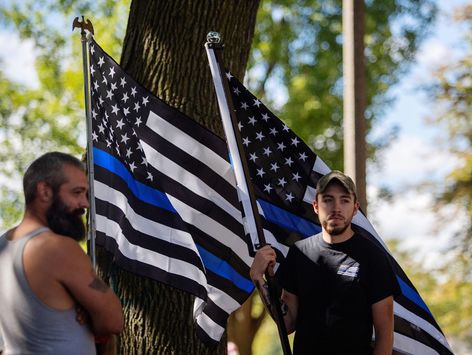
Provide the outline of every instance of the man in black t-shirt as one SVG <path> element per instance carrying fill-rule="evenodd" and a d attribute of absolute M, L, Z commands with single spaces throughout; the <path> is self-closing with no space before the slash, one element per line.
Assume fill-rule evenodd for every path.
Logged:
<path fill-rule="evenodd" d="M 277 271 L 276 277 L 283 289 L 282 300 L 286 310 L 284 318 L 288 333 L 295 331 L 294 354 L 346 354 L 350 355 L 377 354 L 391 354 L 393 345 L 393 299 L 400 291 L 395 275 L 384 252 L 370 240 L 354 233 L 351 227 L 351 222 L 359 207 L 356 196 L 355 185 L 349 177 L 338 171 L 333 171 L 320 179 L 317 185 L 317 193 L 313 204 L 314 210 L 318 215 L 322 229 L 322 233 L 295 243 L 290 249 L 286 258 Z M 260 291 L 264 292 L 264 274 L 267 269 L 270 274 L 275 263 L 275 251 L 269 246 L 265 246 L 257 252 L 251 268 L 251 278 Z M 373 327 L 375 332 L 375 341 L 373 350 L 371 344 Z M 267 300 L 266 295 L 262 295 L 263 300 Z"/>

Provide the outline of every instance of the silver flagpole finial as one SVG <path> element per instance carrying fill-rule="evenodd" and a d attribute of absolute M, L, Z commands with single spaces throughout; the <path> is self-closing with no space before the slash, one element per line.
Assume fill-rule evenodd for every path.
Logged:
<path fill-rule="evenodd" d="M 220 43 L 221 39 L 220 33 L 212 31 L 207 34 L 207 42 L 210 43 Z"/>

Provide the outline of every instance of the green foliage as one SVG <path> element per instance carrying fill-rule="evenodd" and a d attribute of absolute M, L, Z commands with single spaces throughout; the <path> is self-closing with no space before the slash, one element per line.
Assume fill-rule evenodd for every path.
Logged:
<path fill-rule="evenodd" d="M 18 192 L 21 188 L 19 182 L 27 164 L 40 154 L 53 150 L 61 150 L 78 156 L 83 153 L 85 142 L 85 129 L 81 43 L 79 33 L 71 31 L 73 18 L 81 14 L 93 14 L 99 21 L 95 24 L 95 32 L 100 33 L 100 41 L 109 53 L 119 56 L 121 44 L 124 33 L 129 5 L 129 0 L 116 3 L 112 1 L 74 1 L 30 0 L 20 2 L 3 1 L 0 5 L 0 25 L 3 30 L 18 34 L 19 38 L 32 40 L 35 50 L 35 66 L 39 83 L 37 87 L 13 82 L 0 71 L 0 158 L 1 164 L 0 173 L 6 181 L 0 191 L 0 219 L 4 225 L 15 222 L 21 214 L 21 198 Z"/>
<path fill-rule="evenodd" d="M 448 134 L 448 148 L 450 152 L 459 162 L 457 166 L 447 177 L 445 183 L 441 180 L 437 202 L 439 208 L 446 204 L 456 207 L 456 211 L 461 214 L 465 212 L 468 223 L 465 227 L 454 239 L 453 246 L 466 256 L 467 260 L 472 260 L 472 122 L 470 115 L 472 109 L 472 4 L 457 10 L 458 15 L 456 19 L 464 24 L 468 30 L 464 34 L 464 55 L 454 63 L 441 66 L 434 74 L 435 84 L 430 90 L 431 97 L 436 103 L 437 108 L 432 123 L 446 125 Z M 472 270 L 470 266 L 465 276 L 472 280 Z M 472 266 L 472 261 L 468 265 Z"/>
<path fill-rule="evenodd" d="M 266 100 L 273 103 L 281 96 L 288 96 L 287 103 L 276 112 L 310 145 L 322 154 L 324 160 L 334 168 L 342 168 L 342 120 L 343 116 L 342 91 L 342 1 L 328 0 L 324 1 L 310 0 L 278 0 L 276 1 L 262 1 L 259 12 L 251 60 L 249 85 L 260 97 L 267 92 Z M 391 99 L 387 94 L 388 89 L 399 80 L 401 74 L 405 72 L 436 13 L 435 0 L 383 0 L 381 1 L 366 1 L 365 20 L 365 46 L 367 78 L 367 101 L 368 107 L 366 115 L 369 127 L 380 119 L 382 113 Z M 274 93 L 271 89 L 274 82 L 283 86 L 282 93 Z M 370 150 L 371 154 L 378 147 L 375 143 Z"/>

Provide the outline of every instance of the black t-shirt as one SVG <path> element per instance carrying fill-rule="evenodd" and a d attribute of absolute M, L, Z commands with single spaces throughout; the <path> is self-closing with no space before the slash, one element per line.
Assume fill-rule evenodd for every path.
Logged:
<path fill-rule="evenodd" d="M 355 235 L 345 242 L 333 244 L 326 243 L 320 234 L 295 243 L 290 249 L 285 260 L 280 266 L 276 274 L 281 286 L 286 290 L 298 296 L 299 307 L 297 315 L 294 348 L 294 354 L 371 354 L 371 343 L 373 327 L 371 305 L 391 295 L 395 296 L 400 293 L 400 288 L 385 252 L 371 241 L 359 235 Z"/>

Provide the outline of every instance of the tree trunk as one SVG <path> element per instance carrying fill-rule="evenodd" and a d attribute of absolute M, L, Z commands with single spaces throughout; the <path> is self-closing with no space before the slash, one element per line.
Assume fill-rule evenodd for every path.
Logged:
<path fill-rule="evenodd" d="M 166 102 L 220 135 L 223 131 L 204 45 L 208 31 L 219 31 L 225 47 L 224 55 L 226 67 L 242 80 L 249 55 L 259 1 L 249 0 L 226 0 L 212 1 L 186 0 L 158 1 L 134 0 L 131 5 L 129 18 L 120 65 L 139 82 Z M 210 349 L 196 337 L 193 319 L 193 296 L 159 283 L 124 271 L 111 264 L 111 256 L 100 249 L 98 261 L 101 276 L 110 283 L 122 301 L 125 315 L 125 329 L 120 338 L 119 354 L 226 354 L 226 339 L 222 339 L 217 349 Z"/>
<path fill-rule="evenodd" d="M 228 0 L 208 1 L 190 0 L 156 1 L 134 0 L 131 5 L 128 27 L 124 42 L 121 63 L 122 67 L 142 84 L 170 105 L 178 109 L 219 134 L 223 132 L 207 58 L 204 46 L 208 32 L 213 31 L 219 32 L 225 46 L 224 55 L 226 67 L 238 78 L 243 79 L 253 36 L 256 16 L 259 0 Z"/>

